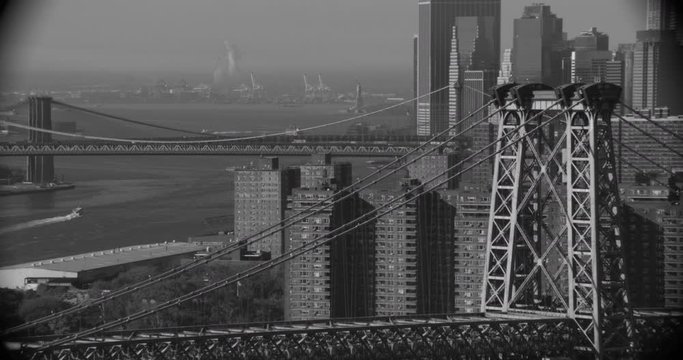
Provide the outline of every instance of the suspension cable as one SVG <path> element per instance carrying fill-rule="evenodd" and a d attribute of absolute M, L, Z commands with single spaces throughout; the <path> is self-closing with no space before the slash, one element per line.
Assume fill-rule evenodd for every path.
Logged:
<path fill-rule="evenodd" d="M 620 101 L 621 104 L 625 107 L 630 110 L 634 113 L 638 115 L 645 120 L 649 122 L 660 129 L 666 132 L 683 142 L 683 137 L 675 133 L 671 130 L 667 128 L 646 116 L 639 111 L 634 109 L 628 105 Z M 618 117 L 621 118 L 621 116 L 617 114 Z M 622 117 L 622 120 L 627 121 L 623 119 Z"/>
<path fill-rule="evenodd" d="M 493 102 L 489 102 L 444 131 L 435 135 L 430 139 L 401 157 L 396 159 L 370 174 L 330 196 L 287 218 L 246 238 L 226 248 L 217 250 L 205 257 L 179 267 L 174 268 L 155 276 L 141 281 L 88 302 L 83 303 L 57 313 L 16 326 L 5 331 L 4 334 L 13 333 L 33 327 L 39 324 L 59 318 L 85 309 L 135 291 L 144 286 L 152 285 L 168 278 L 212 261 L 222 256 L 233 252 L 242 247 L 252 244 L 280 231 L 284 228 L 307 217 L 321 212 L 325 209 L 332 206 L 338 202 L 340 202 L 394 174 L 438 149 L 440 147 L 433 147 L 414 158 L 394 169 L 389 169 L 394 165 L 401 162 L 451 130 L 489 106 Z M 446 142 L 450 142 L 504 109 L 507 105 L 471 125 L 466 129 L 450 137 Z M 355 187 L 388 169 L 391 171 L 360 188 Z M 349 190 L 353 191 L 338 198 L 338 196 Z M 337 197 L 331 204 L 326 202 Z M 307 213 L 314 209 L 314 213 Z"/>
<path fill-rule="evenodd" d="M 341 236 L 383 216 L 410 202 L 412 198 L 407 199 L 397 205 L 389 206 L 405 197 L 397 197 L 369 212 L 318 239 L 287 252 L 275 258 L 252 267 L 243 273 L 239 273 L 176 298 L 169 300 L 150 309 L 140 311 L 136 313 L 70 336 L 49 343 L 35 350 L 39 352 L 77 340 L 89 335 L 95 334 L 154 314 L 162 310 L 179 305 L 192 299 L 252 276 L 285 262 L 294 257 L 315 249 Z M 554 119 L 580 104 L 576 103 L 546 121 L 542 122 L 523 136 L 508 143 L 503 147 L 453 175 L 439 182 L 435 187 L 445 184 L 464 173 L 498 155 L 548 124 Z M 425 185 L 432 182 L 454 170 L 505 138 L 497 139 L 478 151 L 422 184 L 423 191 L 413 197 L 418 197 L 430 191 Z M 509 135 L 526 126 L 526 123 L 521 123 L 507 135 Z M 553 106 L 559 104 L 562 100 L 533 116 L 527 122 L 540 115 Z M 332 234 L 349 226 L 349 228 L 331 237 Z M 371 217 L 363 222 L 350 226 L 366 217 Z M 389 207 L 389 209 L 378 215 L 379 210 Z"/>
<path fill-rule="evenodd" d="M 617 114 L 616 116 L 624 123 L 637 130 L 648 137 L 667 149 L 671 151 L 679 156 L 683 158 L 683 153 L 680 152 L 671 147 L 653 135 L 649 133 L 637 126 L 631 122 L 625 119 L 621 116 Z"/>
<path fill-rule="evenodd" d="M 58 106 L 64 107 L 64 108 L 78 111 L 94 115 L 100 117 L 134 124 L 159 129 L 166 130 L 188 134 L 203 136 L 211 136 L 211 134 L 176 128 L 160 125 L 145 122 L 126 118 L 120 116 L 112 115 L 90 109 L 84 108 L 54 100 L 53 99 L 52 103 Z"/>
<path fill-rule="evenodd" d="M 166 141 L 138 139 L 129 139 L 108 137 L 84 135 L 80 134 L 62 132 L 23 125 L 10 122 L 2 121 L 6 125 L 50 134 L 94 140 L 98 140 L 116 142 L 150 144 L 203 144 L 232 142 L 261 139 L 271 137 L 289 135 L 292 131 L 286 131 L 245 137 L 199 140 L 186 140 Z M 429 96 L 435 93 L 443 91 L 451 87 L 450 84 L 441 88 L 414 98 L 397 103 L 390 106 L 367 113 L 335 121 L 329 123 L 312 126 L 297 130 L 302 132 L 309 131 L 353 121 L 367 117 L 408 104 L 423 97 Z"/>
<path fill-rule="evenodd" d="M 469 89 L 484 95 L 490 98 L 491 97 L 492 97 L 490 93 L 487 93 L 481 90 L 465 84 L 463 82 L 462 86 Z"/>
<path fill-rule="evenodd" d="M 18 101 L 13 104 L 8 105 L 1 108 L 0 107 L 0 111 L 11 111 L 20 106 L 28 102 L 27 98 L 22 100 Z"/>
<path fill-rule="evenodd" d="M 616 143 L 639 156 L 647 161 L 652 164 L 661 169 L 670 175 L 675 175 L 672 171 L 666 168 L 660 164 L 641 153 L 631 147 L 616 139 L 613 139 Z"/>

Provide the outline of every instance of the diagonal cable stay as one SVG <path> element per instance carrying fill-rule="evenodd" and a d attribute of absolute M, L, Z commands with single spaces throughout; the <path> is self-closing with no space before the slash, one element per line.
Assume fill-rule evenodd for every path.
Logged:
<path fill-rule="evenodd" d="M 396 205 L 392 205 L 405 197 L 398 197 L 369 212 L 333 231 L 325 236 L 303 245 L 269 261 L 257 265 L 242 273 L 237 274 L 161 304 L 157 306 L 99 326 L 44 345 L 38 351 L 65 344 L 72 341 L 140 319 L 160 311 L 180 304 L 220 288 L 227 286 L 271 268 L 302 254 L 328 243 L 340 236 L 381 217 L 408 203 L 412 197 Z M 440 182 L 436 186 L 442 185 L 481 164 L 519 142 L 525 140 L 524 136 L 507 143 L 497 151 L 481 159 L 473 164 Z M 441 173 L 426 181 L 421 188 L 425 189 L 424 185 L 432 182 L 458 168 L 492 146 L 505 139 L 498 139 L 485 147 Z M 543 122 L 526 133 L 527 137 L 547 125 L 554 119 L 574 107 L 578 103 L 558 114 L 549 120 Z M 528 124 L 521 124 L 512 131 L 517 131 Z M 432 190 L 422 190 L 416 197 L 426 193 Z M 378 211 L 387 208 L 382 214 Z M 341 233 L 334 234 L 342 229 Z M 541 112 L 535 116 L 541 116 Z"/>
<path fill-rule="evenodd" d="M 464 118 L 456 124 L 436 135 L 408 153 L 396 159 L 377 170 L 345 188 L 297 213 L 230 246 L 213 252 L 203 259 L 198 259 L 185 265 L 171 269 L 158 275 L 118 290 L 104 296 L 75 306 L 57 313 L 16 326 L 5 331 L 5 333 L 13 333 L 30 328 L 42 323 L 68 315 L 113 299 L 126 294 L 131 293 L 145 286 L 151 285 L 214 260 L 280 231 L 295 222 L 299 221 L 304 217 L 316 214 L 332 206 L 394 174 L 438 149 L 434 146 L 405 163 L 403 161 L 428 146 L 434 141 L 490 105 L 490 101 L 469 116 Z M 362 187 L 356 188 L 357 186 L 378 175 L 389 168 L 390 172 Z M 455 135 L 445 142 L 451 141 L 489 118 L 484 118 L 458 134 Z M 395 164 L 401 164 L 398 168 L 391 169 Z M 487 116 L 490 117 L 496 114 L 499 110 Z M 330 204 L 330 199 L 337 199 Z"/>
<path fill-rule="evenodd" d="M 677 134 L 671 130 L 665 127 L 657 122 L 646 116 L 639 111 L 634 109 L 628 105 L 622 102 L 620 102 L 623 106 L 639 116 L 643 119 L 652 124 L 656 127 L 665 132 L 668 133 L 679 140 L 679 141 L 683 142 L 683 137 Z M 625 121 L 621 116 L 617 115 L 620 118 Z"/>

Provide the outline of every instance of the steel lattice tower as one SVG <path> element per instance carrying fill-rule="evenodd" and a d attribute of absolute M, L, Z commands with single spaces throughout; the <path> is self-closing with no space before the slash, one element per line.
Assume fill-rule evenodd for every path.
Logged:
<path fill-rule="evenodd" d="M 599 358 L 626 358 L 632 347 L 632 313 L 628 302 L 623 252 L 620 236 L 620 207 L 610 124 L 611 115 L 621 93 L 621 87 L 606 83 L 588 85 L 578 84 L 566 85 L 556 90 L 541 84 L 518 85 L 510 84 L 496 88 L 494 94 L 500 113 L 497 150 L 504 150 L 495 157 L 486 259 L 482 297 L 482 312 L 540 312 L 573 318 L 586 343 L 580 350 L 592 351 Z M 564 111 L 564 121 L 544 120 L 550 112 Z"/>

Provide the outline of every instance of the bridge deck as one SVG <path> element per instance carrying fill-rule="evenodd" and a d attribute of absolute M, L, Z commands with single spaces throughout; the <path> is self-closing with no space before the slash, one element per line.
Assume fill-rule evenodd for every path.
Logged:
<path fill-rule="evenodd" d="M 198 340 L 210 338 L 227 338 L 284 336 L 335 332 L 347 332 L 407 329 L 419 327 L 488 326 L 513 326 L 524 323 L 547 324 L 557 324 L 569 322 L 566 317 L 558 315 L 553 316 L 537 315 L 530 313 L 500 314 L 465 313 L 442 315 L 357 318 L 326 320 L 318 320 L 220 325 L 210 325 L 198 327 L 183 327 L 110 331 L 76 341 L 75 345 L 109 345 L 187 340 Z M 10 349 L 29 348 L 38 348 L 51 341 L 63 337 L 58 335 L 9 339 L 4 342 Z M 66 349 L 75 344 L 59 346 Z"/>
<path fill-rule="evenodd" d="M 414 149 L 417 145 L 365 144 L 245 144 L 110 144 L 104 143 L 82 144 L 65 143 L 53 144 L 34 144 L 0 143 L 0 156 L 58 155 L 67 156 L 96 155 L 273 155 L 306 156 L 316 153 L 328 153 L 338 156 L 391 157 L 403 155 Z"/>

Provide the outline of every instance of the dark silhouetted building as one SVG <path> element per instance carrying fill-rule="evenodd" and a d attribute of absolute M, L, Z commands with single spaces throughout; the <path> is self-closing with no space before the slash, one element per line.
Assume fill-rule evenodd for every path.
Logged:
<path fill-rule="evenodd" d="M 668 197 L 669 187 L 650 184 L 639 184 L 622 187 L 622 198 L 626 204 L 625 217 L 624 242 L 627 255 L 626 260 L 630 286 L 636 306 L 678 308 L 683 307 L 683 249 L 680 245 L 683 238 L 683 206 L 670 203 Z"/>
<path fill-rule="evenodd" d="M 234 171 L 234 226 L 235 236 L 238 240 L 242 240 L 282 221 L 285 213 L 287 196 L 291 194 L 292 189 L 299 186 L 299 169 L 290 168 L 286 169 L 279 169 L 279 159 L 275 157 L 260 158 L 256 164 Z M 247 250 L 252 251 L 270 253 L 272 257 L 282 255 L 284 231 L 280 231 L 270 235 L 263 239 L 248 245 Z"/>
<path fill-rule="evenodd" d="M 553 86 L 560 85 L 561 77 L 561 55 L 559 51 L 563 44 L 563 20 L 551 12 L 550 6 L 542 4 L 535 4 L 525 7 L 522 17 L 514 20 L 514 38 L 513 77 L 517 83 L 543 83 Z"/>
<path fill-rule="evenodd" d="M 663 227 L 639 213 L 646 210 L 637 204 L 635 209 L 628 205 L 628 201 L 634 201 L 633 196 L 626 195 L 627 204 L 622 207 L 622 214 L 625 226 L 622 239 L 624 246 L 627 277 L 629 285 L 629 300 L 634 307 L 664 307 L 664 252 L 663 246 L 664 240 Z"/>
<path fill-rule="evenodd" d="M 674 31 L 676 39 L 681 46 L 683 46 L 683 27 L 680 25 L 683 20 L 683 3 L 679 0 L 647 0 L 647 7 L 646 30 Z"/>
<path fill-rule="evenodd" d="M 634 49 L 632 106 L 637 109 L 651 109 L 659 107 L 669 107 L 672 114 L 683 114 L 683 102 L 680 101 L 681 81 L 683 81 L 683 70 L 681 66 L 683 59 L 683 47 L 675 40 L 675 32 L 658 30 L 637 31 L 637 41 Z"/>
<path fill-rule="evenodd" d="M 451 50 L 453 27 L 457 27 L 459 66 L 461 70 L 491 70 L 498 71 L 500 51 L 500 22 L 501 0 L 425 0 L 419 2 L 418 49 L 418 91 L 419 95 L 428 94 L 449 85 L 451 61 Z M 418 103 L 417 130 L 418 135 L 436 134 L 447 129 L 449 122 L 449 91 L 443 90 L 421 99 Z"/>

